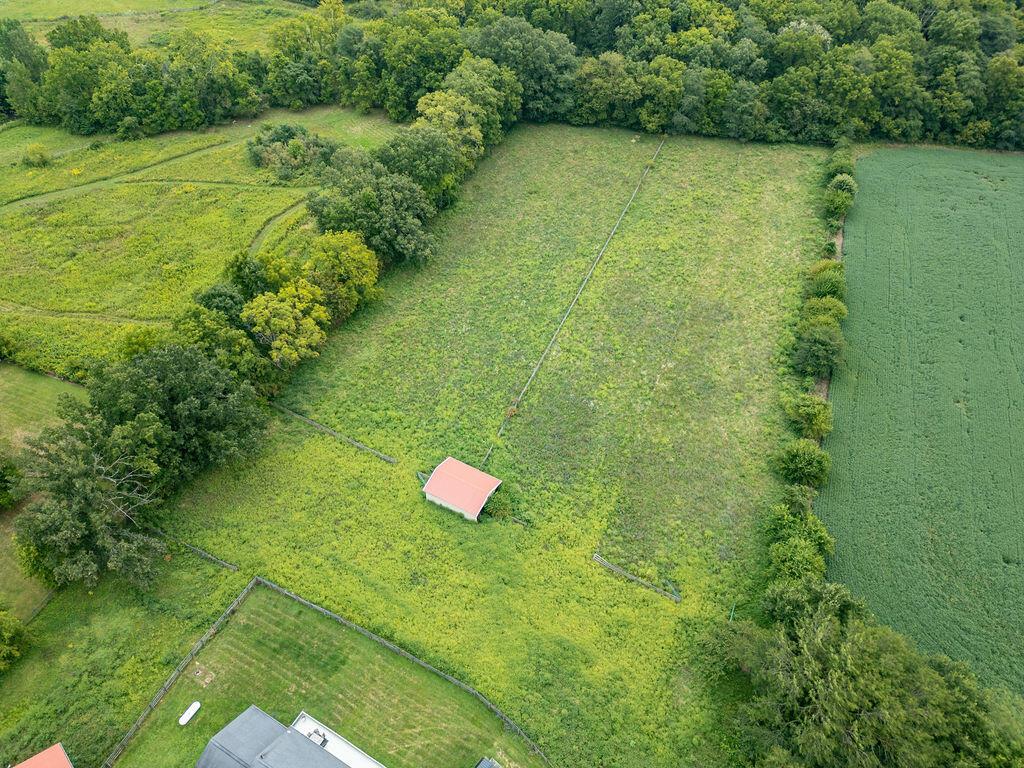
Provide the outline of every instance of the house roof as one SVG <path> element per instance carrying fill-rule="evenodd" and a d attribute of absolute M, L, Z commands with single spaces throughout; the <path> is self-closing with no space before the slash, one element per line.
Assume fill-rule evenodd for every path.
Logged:
<path fill-rule="evenodd" d="M 450 456 L 434 469 L 423 489 L 426 495 L 436 498 L 444 505 L 453 507 L 474 518 L 477 518 L 485 503 L 502 482 L 498 479 Z"/>
<path fill-rule="evenodd" d="M 265 749 L 289 729 L 254 705 L 252 705 L 217 733 L 211 740 L 198 761 L 197 768 L 250 768 Z"/>
<path fill-rule="evenodd" d="M 364 768 L 368 766 L 383 767 L 332 731 L 304 713 L 295 722 L 314 723 L 333 737 L 333 743 L 326 748 L 315 742 L 294 727 L 288 728 L 253 704 L 215 735 L 210 741 L 196 764 L 196 768 Z M 346 745 L 352 747 L 350 751 L 341 748 Z"/>
<path fill-rule="evenodd" d="M 276 739 L 257 759 L 253 764 L 253 768 L 349 768 L 340 760 L 329 753 L 302 734 L 289 728 L 285 733 Z"/>
<path fill-rule="evenodd" d="M 16 765 L 14 768 L 74 768 L 61 743 L 57 743 L 25 761 Z"/>

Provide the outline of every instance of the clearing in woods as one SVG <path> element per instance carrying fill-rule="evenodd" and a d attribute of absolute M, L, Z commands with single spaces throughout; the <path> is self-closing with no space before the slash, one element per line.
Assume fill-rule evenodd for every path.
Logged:
<path fill-rule="evenodd" d="M 838 542 L 829 573 L 867 601 L 882 621 L 913 637 L 924 649 L 968 661 L 985 681 L 1024 691 L 1024 612 L 1024 525 L 1019 514 L 1024 491 L 1024 323 L 1018 298 L 1024 289 L 1024 216 L 1024 156 L 919 148 L 878 150 L 857 162 L 859 193 L 845 226 L 845 256 L 850 314 L 845 324 L 847 359 L 831 383 L 836 425 L 825 446 L 833 457 L 833 474 L 816 507 Z"/>
<path fill-rule="evenodd" d="M 273 174 L 250 165 L 244 143 L 262 122 L 294 122 L 352 146 L 373 147 L 385 141 L 397 127 L 378 114 L 362 115 L 343 108 L 320 108 L 298 113 L 275 111 L 256 119 L 197 133 L 174 133 L 132 142 L 116 142 L 102 137 L 90 143 L 51 128 L 17 126 L 0 132 L 0 283 L 0 335 L 13 350 L 12 359 L 30 367 L 78 377 L 92 359 L 108 356 L 127 335 L 143 327 L 166 325 L 190 299 L 192 293 L 220 279 L 226 260 L 261 238 L 280 213 L 301 204 L 307 189 L 279 182 Z M 54 160 L 44 168 L 28 168 L 20 162 L 28 144 L 42 142 Z"/>
<path fill-rule="evenodd" d="M 483 756 L 495 757 L 506 768 L 540 768 L 544 763 L 476 698 L 433 673 L 339 623 L 262 585 L 254 589 L 226 625 L 189 665 L 116 764 L 120 768 L 192 768 L 211 736 L 253 703 L 288 726 L 303 709 L 390 768 L 424 768 L 428 766 L 473 766 Z M 196 699 L 202 706 L 185 729 L 178 724 L 178 717 Z"/>

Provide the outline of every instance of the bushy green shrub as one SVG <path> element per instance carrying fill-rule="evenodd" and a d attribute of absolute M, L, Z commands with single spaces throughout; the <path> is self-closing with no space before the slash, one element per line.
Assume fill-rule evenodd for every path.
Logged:
<path fill-rule="evenodd" d="M 832 178 L 827 187 L 830 190 L 836 190 L 846 192 L 855 197 L 858 190 L 858 186 L 852 175 L 844 173 L 838 174 Z"/>
<path fill-rule="evenodd" d="M 250 160 L 257 166 L 270 168 L 281 180 L 289 180 L 302 176 L 316 175 L 330 162 L 332 157 L 339 147 L 337 143 L 310 132 L 303 126 L 288 124 L 264 124 L 260 128 L 256 136 L 248 141 L 246 147 Z"/>
<path fill-rule="evenodd" d="M 442 208 L 449 206 L 456 200 L 462 171 L 462 159 L 459 151 L 451 137 L 437 126 L 429 124 L 420 124 L 410 128 L 401 130 L 389 141 L 375 150 L 374 155 L 390 173 L 405 174 L 420 186 L 435 207 Z"/>
<path fill-rule="evenodd" d="M 765 517 L 765 535 L 769 543 L 779 542 L 796 537 L 808 540 L 823 556 L 833 554 L 836 550 L 836 541 L 828 534 L 828 530 L 811 508 L 810 502 L 814 494 L 814 488 L 798 485 L 789 485 L 786 491 L 786 501 L 781 504 L 773 504 Z"/>
<path fill-rule="evenodd" d="M 51 158 L 49 154 L 41 143 L 32 143 L 26 148 L 25 153 L 22 159 L 22 163 L 28 167 L 37 168 L 48 166 L 51 162 Z"/>
<path fill-rule="evenodd" d="M 433 252 L 433 239 L 423 226 L 435 210 L 421 187 L 403 174 L 389 173 L 377 164 L 381 170 L 355 173 L 339 177 L 335 183 L 311 193 L 307 205 L 322 231 L 351 231 L 360 233 L 369 247 L 378 255 L 384 267 L 402 263 L 423 264 Z"/>
<path fill-rule="evenodd" d="M 855 197 L 850 192 L 840 189 L 830 187 L 825 191 L 824 198 L 824 204 L 826 217 L 831 221 L 837 221 L 845 217 L 853 203 Z"/>
<path fill-rule="evenodd" d="M 21 474 L 10 455 L 9 449 L 0 442 L 0 512 L 13 506 L 18 499 L 18 484 Z"/>
<path fill-rule="evenodd" d="M 836 365 L 842 361 L 845 348 L 845 340 L 837 322 L 826 316 L 819 316 L 800 323 L 798 327 L 796 342 L 793 349 L 792 360 L 794 369 L 802 375 L 823 378 L 829 376 Z"/>
<path fill-rule="evenodd" d="M 834 150 L 830 156 L 826 166 L 826 175 L 829 180 L 840 174 L 853 175 L 855 164 L 852 145 L 848 140 L 841 139 L 836 145 Z"/>
<path fill-rule="evenodd" d="M 822 578 L 825 572 L 826 564 L 822 554 L 813 542 L 801 536 L 795 536 L 773 543 L 769 548 L 769 571 L 772 579 L 797 580 L 807 577 Z"/>
<path fill-rule="evenodd" d="M 784 481 L 791 484 L 809 486 L 815 488 L 821 487 L 827 480 L 831 467 L 831 461 L 829 456 L 815 441 L 799 437 L 786 445 L 776 454 L 774 464 L 776 471 Z"/>
<path fill-rule="evenodd" d="M 833 296 L 826 296 L 822 297 L 813 297 L 808 299 L 804 304 L 801 310 L 802 319 L 806 320 L 818 316 L 824 316 L 829 317 L 839 323 L 847 317 L 848 310 L 845 304 L 841 301 Z"/>
<path fill-rule="evenodd" d="M 810 278 L 824 272 L 828 272 L 835 271 L 844 272 L 845 268 L 843 262 L 833 258 L 822 258 L 813 263 L 808 269 L 807 273 Z"/>
<path fill-rule="evenodd" d="M 116 134 L 119 139 L 128 141 L 140 139 L 144 136 L 144 130 L 142 125 L 138 118 L 134 116 L 126 116 L 117 123 Z"/>
<path fill-rule="evenodd" d="M 21 621 L 2 605 L 0 605 L 0 673 L 6 671 L 16 659 L 20 657 L 26 643 L 27 635 L 25 628 Z"/>
<path fill-rule="evenodd" d="M 196 303 L 207 309 L 221 313 L 232 323 L 236 323 L 246 300 L 238 286 L 231 282 L 221 282 L 208 287 L 197 294 L 195 299 Z"/>
<path fill-rule="evenodd" d="M 799 393 L 785 399 L 783 404 L 788 418 L 801 437 L 819 441 L 832 431 L 832 407 L 828 401 L 814 394 L 808 393 Z"/>
<path fill-rule="evenodd" d="M 313 241 L 309 258 L 303 266 L 303 276 L 323 291 L 323 304 L 327 309 L 334 324 L 338 324 L 352 315 L 359 306 L 380 296 L 380 290 L 377 286 L 380 265 L 376 255 L 367 247 L 361 235 L 353 232 L 327 232 Z"/>
<path fill-rule="evenodd" d="M 846 297 L 846 284 L 845 275 L 842 269 L 828 269 L 811 275 L 808 280 L 806 292 L 808 298 L 820 298 L 830 296 L 843 302 Z"/>

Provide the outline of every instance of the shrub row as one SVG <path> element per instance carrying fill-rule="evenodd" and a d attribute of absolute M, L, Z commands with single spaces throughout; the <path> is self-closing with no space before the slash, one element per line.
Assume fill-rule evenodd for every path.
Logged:
<path fill-rule="evenodd" d="M 1022 702 L 1005 693 L 985 691 L 965 665 L 939 656 L 926 656 L 893 630 L 878 624 L 867 609 L 842 586 L 826 582 L 826 558 L 834 552 L 835 543 L 811 507 L 816 491 L 827 480 L 831 458 L 818 444 L 832 428 L 831 405 L 814 391 L 815 379 L 829 376 L 843 348 L 839 323 L 847 314 L 842 262 L 824 258 L 811 267 L 806 278 L 806 297 L 799 316 L 792 363 L 800 384 L 783 396 L 783 408 L 798 437 L 787 443 L 775 457 L 775 469 L 786 485 L 780 502 L 769 506 L 763 522 L 769 581 L 762 606 L 765 624 L 744 620 L 727 626 L 724 645 L 728 661 L 748 678 L 753 693 L 741 709 L 740 728 L 752 764 L 758 768 L 843 767 L 858 765 L 1015 765 L 1024 759 Z M 831 226 L 839 226 L 856 192 L 850 147 L 841 143 L 829 160 L 824 209 Z"/>

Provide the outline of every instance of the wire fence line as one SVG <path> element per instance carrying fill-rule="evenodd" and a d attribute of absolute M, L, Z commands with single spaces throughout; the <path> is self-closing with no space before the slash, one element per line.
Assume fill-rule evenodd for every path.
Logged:
<path fill-rule="evenodd" d="M 235 572 L 239 570 L 238 566 L 220 558 L 206 551 L 187 542 L 175 539 L 170 536 L 163 531 L 157 528 L 152 528 L 154 533 L 172 543 L 184 547 L 200 557 L 214 563 L 219 566 Z"/>
<path fill-rule="evenodd" d="M 547 345 L 541 354 L 520 392 L 513 400 L 496 433 L 496 438 L 501 438 L 509 422 L 519 407 L 522 401 L 555 343 L 570 314 L 578 302 L 640 190 L 643 183 L 652 169 L 664 145 L 666 139 L 662 138 L 654 154 L 647 163 L 631 195 L 622 210 L 603 244 L 582 280 L 573 298 L 565 310 Z M 493 440 L 481 464 L 485 465 L 494 450 L 495 444 Z"/>
<path fill-rule="evenodd" d="M 473 696 L 504 723 L 506 727 L 524 740 L 530 749 L 549 765 L 548 758 L 538 745 L 527 735 L 525 731 L 477 689 L 453 676 L 441 670 L 390 641 L 355 623 L 266 579 L 257 577 L 258 581 L 265 586 L 320 613 L 374 641 L 406 659 L 437 675 Z"/>
<path fill-rule="evenodd" d="M 317 612 L 352 630 L 436 675 L 475 697 L 510 730 L 525 741 L 530 750 L 539 756 L 546 765 L 550 765 L 547 756 L 525 731 L 485 696 L 475 688 L 409 652 L 392 642 L 312 601 L 308 600 L 268 579 L 259 576 L 255 576 L 193 646 L 172 672 L 164 683 L 103 763 L 101 768 L 111 768 L 124 752 L 152 712 L 156 709 L 184 671 L 241 605 L 256 587 L 262 586 Z"/>
<path fill-rule="evenodd" d="M 346 443 L 359 450 L 367 452 L 392 465 L 397 464 L 397 459 L 381 452 L 355 439 L 336 431 L 329 427 L 277 403 L 270 403 L 273 408 L 314 428 Z"/>
<path fill-rule="evenodd" d="M 237 609 L 253 589 L 261 583 L 260 578 L 255 576 L 194 645 L 173 671 L 137 719 L 118 743 L 102 765 L 102 768 L 111 768 L 124 751 L 152 712 L 161 702 L 169 690 L 188 666 L 205 646 L 216 634 L 227 620 Z"/>
<path fill-rule="evenodd" d="M 592 557 L 594 561 L 603 567 L 636 583 L 661 595 L 677 603 L 681 603 L 681 595 L 676 591 L 668 591 L 636 575 L 631 573 L 623 568 L 608 561 L 595 551 Z"/>

